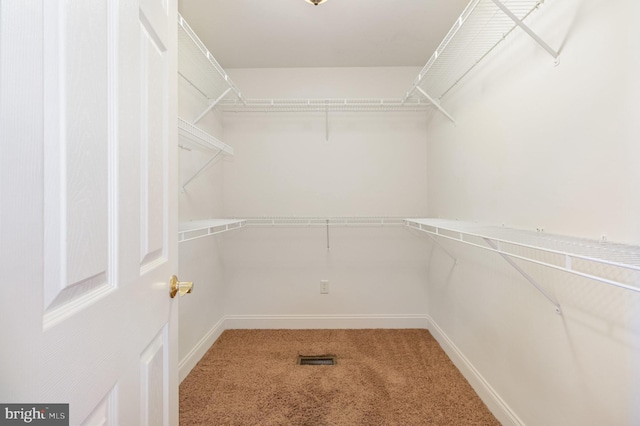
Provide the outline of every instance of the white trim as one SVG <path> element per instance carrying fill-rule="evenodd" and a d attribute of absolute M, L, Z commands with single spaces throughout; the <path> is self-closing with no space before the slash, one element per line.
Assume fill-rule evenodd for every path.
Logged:
<path fill-rule="evenodd" d="M 424 314 L 400 314 L 398 315 L 227 315 L 225 321 L 225 329 L 358 329 L 381 328 L 428 328 L 428 317 Z"/>
<path fill-rule="evenodd" d="M 179 372 L 179 382 L 181 383 L 195 366 L 202 358 L 226 328 L 224 327 L 225 317 L 223 317 L 215 324 L 209 332 L 204 335 L 204 336 L 180 362 L 178 366 Z"/>
<path fill-rule="evenodd" d="M 478 395 L 498 420 L 504 425 L 524 426 L 524 423 L 492 387 L 489 383 L 465 356 L 462 352 L 430 316 L 426 315 L 428 323 L 428 328 L 430 332 L 463 375 L 471 385 Z"/>
<path fill-rule="evenodd" d="M 523 422 L 491 386 L 454 343 L 430 316 L 426 314 L 402 314 L 398 315 L 227 315 L 220 319 L 210 330 L 179 363 L 179 381 L 182 382 L 220 336 L 226 329 L 357 329 L 386 328 L 421 328 L 428 329 L 433 336 L 489 409 L 503 425 L 524 426 Z"/>
<path fill-rule="evenodd" d="M 187 377 L 190 372 L 225 330 L 230 329 L 343 329 L 398 328 L 428 328 L 429 320 L 427 315 L 421 314 L 409 314 L 407 315 L 227 315 L 220 319 L 191 350 L 179 363 L 179 379 L 180 383 Z"/>

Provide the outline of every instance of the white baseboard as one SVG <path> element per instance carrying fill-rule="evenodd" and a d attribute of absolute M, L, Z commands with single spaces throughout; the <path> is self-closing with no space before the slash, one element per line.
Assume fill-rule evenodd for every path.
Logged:
<path fill-rule="evenodd" d="M 179 363 L 179 379 L 181 383 L 218 338 L 224 330 L 231 329 L 355 329 L 378 328 L 423 328 L 428 329 L 490 410 L 503 425 L 523 426 L 524 424 L 471 363 L 430 316 L 422 314 L 413 315 L 260 315 L 228 315 L 219 320 L 212 328 L 185 357 Z"/>
<path fill-rule="evenodd" d="M 225 317 L 225 329 L 355 329 L 378 328 L 428 328 L 428 316 L 421 314 L 413 315 L 229 315 Z"/>
<path fill-rule="evenodd" d="M 212 328 L 179 363 L 179 379 L 181 383 L 218 338 L 224 330 L 231 329 L 329 329 L 384 328 L 427 328 L 428 320 L 426 315 L 418 314 L 414 315 L 309 315 L 228 315 L 219 320 Z"/>
<path fill-rule="evenodd" d="M 427 315 L 428 327 L 430 332 L 473 388 L 492 413 L 503 425 L 524 426 L 524 422 L 520 419 L 484 378 L 480 373 L 432 318 Z"/>
<path fill-rule="evenodd" d="M 225 319 L 223 316 L 211 329 L 179 363 L 179 382 L 181 383 L 214 343 L 225 329 L 224 325 Z"/>

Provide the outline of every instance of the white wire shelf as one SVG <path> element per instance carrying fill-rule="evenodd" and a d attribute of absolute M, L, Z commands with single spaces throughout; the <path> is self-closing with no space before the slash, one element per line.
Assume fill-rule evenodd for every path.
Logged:
<path fill-rule="evenodd" d="M 424 111 L 433 105 L 453 121 L 452 117 L 440 106 L 440 100 L 515 28 L 519 26 L 555 58 L 557 54 L 522 22 L 526 18 L 542 4 L 545 0 L 472 0 L 415 79 L 403 99 L 244 99 L 240 91 L 182 16 L 178 15 L 179 29 L 179 74 L 206 97 L 209 101 L 209 107 L 193 122 L 195 123 L 215 105 L 225 112 L 363 112 Z"/>
<path fill-rule="evenodd" d="M 246 226 L 287 227 L 339 226 L 351 227 L 356 226 L 371 226 L 375 227 L 388 226 L 402 226 L 404 222 L 404 217 L 254 217 L 250 218 L 243 218 L 246 222 Z"/>
<path fill-rule="evenodd" d="M 207 220 L 200 220 L 184 222 L 179 225 L 178 242 L 180 243 L 229 231 L 241 228 L 246 224 L 244 220 L 236 219 L 209 219 Z"/>
<path fill-rule="evenodd" d="M 514 18 L 522 21 L 526 18 L 542 4 L 545 0 L 472 0 L 466 8 L 413 82 L 405 98 L 415 95 L 416 88 L 420 88 L 433 99 L 439 100 L 444 96 L 508 35 L 518 26 Z M 553 52 L 544 42 L 523 26 L 524 30 L 556 58 L 558 52 Z"/>
<path fill-rule="evenodd" d="M 211 101 L 217 101 L 221 97 L 226 96 L 226 93 L 233 94 L 237 100 L 242 100 L 242 95 L 240 91 L 204 44 L 180 14 L 178 14 L 178 73 L 204 96 Z"/>
<path fill-rule="evenodd" d="M 423 99 L 409 99 L 405 101 L 401 99 L 379 99 L 266 99 L 226 100 L 220 102 L 219 108 L 226 112 L 391 112 L 396 111 L 401 112 L 426 111 L 431 103 Z"/>
<path fill-rule="evenodd" d="M 332 226 L 355 227 L 385 227 L 392 226 L 399 227 L 404 224 L 404 217 L 333 217 L 329 218 L 325 217 L 255 217 L 253 218 L 218 219 L 198 220 L 183 222 L 179 224 L 178 242 L 181 243 L 245 227 L 325 227 Z"/>
<path fill-rule="evenodd" d="M 405 225 L 433 236 L 452 240 L 495 252 L 513 259 L 519 259 L 574 274 L 625 289 L 640 293 L 640 246 L 622 244 L 515 229 L 497 226 L 489 226 L 472 223 L 438 219 L 405 219 Z"/>
<path fill-rule="evenodd" d="M 187 144 L 199 149 L 204 149 L 209 151 L 214 150 L 220 150 L 226 154 L 233 155 L 234 151 L 232 147 L 226 144 L 194 125 L 179 117 L 178 118 L 178 126 L 180 139 Z"/>

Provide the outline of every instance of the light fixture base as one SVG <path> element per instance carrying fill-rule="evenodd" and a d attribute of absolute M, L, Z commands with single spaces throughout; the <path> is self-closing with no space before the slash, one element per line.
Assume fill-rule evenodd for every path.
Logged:
<path fill-rule="evenodd" d="M 304 0 L 307 2 L 316 6 L 320 4 L 322 4 L 326 2 L 328 0 Z"/>

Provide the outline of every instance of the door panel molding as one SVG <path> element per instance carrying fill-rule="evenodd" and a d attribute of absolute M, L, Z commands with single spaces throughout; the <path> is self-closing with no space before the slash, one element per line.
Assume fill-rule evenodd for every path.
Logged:
<path fill-rule="evenodd" d="M 113 426 L 117 424 L 118 415 L 117 396 L 117 391 L 118 385 L 116 384 L 100 402 L 96 406 L 86 419 L 82 423 L 83 426 L 93 426 L 98 425 L 109 426 Z"/>
<path fill-rule="evenodd" d="M 140 424 L 142 405 L 150 424 L 178 425 L 177 329 L 179 301 L 170 298 L 168 278 L 177 271 L 177 206 L 173 199 L 177 192 L 177 166 L 176 0 L 142 0 L 158 16 L 168 15 L 167 20 L 153 21 L 154 31 L 164 37 L 165 51 L 159 50 L 155 41 L 145 34 L 148 55 L 145 59 L 148 87 L 141 87 L 141 26 L 139 1 L 85 0 L 57 0 L 14 2 L 0 0 L 0 93 L 0 106 L 6 119 L 0 129 L 3 142 L 0 149 L 1 177 L 0 248 L 11 283 L 0 303 L 0 310 L 10 323 L 2 332 L 2 341 L 11 342 L 11 350 L 2 351 L 0 395 L 5 402 L 69 403 L 69 424 Z M 150 129 L 148 170 L 152 218 L 148 243 L 147 275 L 140 276 L 141 262 L 141 128 Z M 145 371 L 146 399 L 142 404 L 141 371 Z M 146 99 L 149 115 L 142 120 L 141 100 Z"/>
<path fill-rule="evenodd" d="M 141 96 L 141 125 L 140 179 L 141 183 L 140 198 L 141 212 L 141 233 L 140 238 L 141 276 L 163 263 L 160 259 L 167 259 L 167 224 L 165 207 L 168 196 L 165 192 L 168 159 L 165 147 L 167 143 L 166 110 L 168 95 L 165 82 L 168 77 L 168 65 L 166 45 L 162 43 L 162 33 L 155 30 L 141 8 L 140 15 L 140 41 L 141 63 L 140 84 L 142 89 Z"/>
<path fill-rule="evenodd" d="M 118 215 L 109 212 L 117 211 L 117 116 L 114 112 L 117 108 L 118 9 L 113 3 L 102 0 L 89 0 L 81 2 L 45 2 L 44 7 L 44 136 L 45 152 L 44 175 L 44 207 L 46 212 L 44 230 L 44 254 L 43 325 L 45 329 L 68 317 L 104 296 L 117 286 L 117 243 Z"/>
<path fill-rule="evenodd" d="M 168 326 L 165 324 L 160 332 L 153 338 L 149 344 L 143 351 L 140 357 L 140 380 L 141 392 L 140 411 L 141 415 L 140 424 L 149 426 L 162 425 L 168 425 L 168 389 L 166 385 L 167 381 L 165 374 L 167 362 L 167 356 Z"/>

